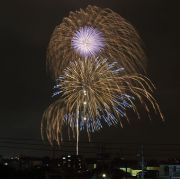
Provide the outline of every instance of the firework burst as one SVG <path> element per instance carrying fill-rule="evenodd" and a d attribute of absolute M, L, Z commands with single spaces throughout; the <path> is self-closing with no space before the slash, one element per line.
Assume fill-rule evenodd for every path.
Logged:
<path fill-rule="evenodd" d="M 74 12 L 70 12 L 69 16 L 63 19 L 62 23 L 56 27 L 51 37 L 48 49 L 47 56 L 47 64 L 53 78 L 55 79 L 62 75 L 63 71 L 69 64 L 72 59 L 76 61 L 77 60 L 82 57 L 91 56 L 99 57 L 108 59 L 108 61 L 112 62 L 117 61 L 120 67 L 126 68 L 126 73 L 129 74 L 135 73 L 144 72 L 146 61 L 144 52 L 142 48 L 142 43 L 140 38 L 134 27 L 118 14 L 109 9 L 104 9 L 94 6 L 89 5 L 86 9 L 82 9 L 79 11 Z M 90 44 L 86 46 L 82 46 L 82 40 L 86 42 L 89 40 Z"/>
<path fill-rule="evenodd" d="M 95 56 L 102 48 L 103 50 L 104 44 L 104 39 L 102 33 L 100 32 L 96 29 L 92 27 L 86 26 L 81 28 L 80 28 L 74 35 L 72 39 L 72 46 L 76 52 L 80 54 L 82 56 L 86 58 L 86 57 Z"/>
<path fill-rule="evenodd" d="M 108 63 L 107 59 L 89 58 L 70 62 L 69 66 L 65 69 L 63 75 L 58 78 L 56 83 L 54 95 L 60 95 L 63 100 L 58 100 L 48 108 L 44 115 L 44 121 L 46 128 L 46 132 L 50 141 L 57 141 L 60 143 L 62 129 L 64 125 L 68 125 L 72 130 L 74 136 L 76 132 L 77 122 L 76 120 L 78 116 L 78 124 L 81 130 L 86 130 L 90 138 L 90 133 L 101 129 L 105 122 L 108 126 L 120 124 L 123 128 L 122 119 L 126 118 L 128 122 L 129 120 L 127 113 L 127 109 L 133 110 L 139 117 L 139 113 L 136 107 L 136 100 L 140 101 L 145 107 L 145 109 L 148 113 L 150 110 L 147 103 L 157 112 L 162 116 L 160 109 L 156 101 L 151 94 L 154 88 L 153 84 L 144 76 L 140 75 L 126 75 L 124 68 L 117 68 L 116 62 L 112 63 Z"/>
<path fill-rule="evenodd" d="M 69 17 L 63 19 L 62 23 L 56 27 L 53 33 L 49 44 L 47 56 L 47 64 L 53 77 L 56 81 L 53 96 L 60 98 L 50 105 L 44 113 L 41 128 L 42 136 L 46 135 L 51 144 L 55 141 L 60 144 L 62 137 L 62 131 L 64 126 L 68 126 L 68 132 L 70 128 L 74 137 L 76 136 L 77 146 L 76 150 L 78 155 L 79 130 L 86 130 L 90 139 L 90 133 L 99 130 L 106 124 L 109 126 L 119 124 L 123 127 L 122 119 L 129 121 L 127 112 L 129 109 L 133 111 L 140 117 L 137 107 L 137 100 L 141 103 L 147 113 L 152 109 L 163 117 L 158 104 L 152 95 L 154 87 L 150 80 L 146 77 L 144 72 L 145 68 L 145 56 L 141 44 L 141 39 L 133 27 L 124 19 L 121 16 L 109 9 L 103 9 L 93 6 L 88 6 L 86 9 L 70 13 Z"/>

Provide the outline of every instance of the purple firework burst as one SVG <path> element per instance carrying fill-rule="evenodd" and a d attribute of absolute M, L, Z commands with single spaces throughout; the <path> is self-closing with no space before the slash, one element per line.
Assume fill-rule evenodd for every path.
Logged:
<path fill-rule="evenodd" d="M 97 29 L 90 26 L 84 26 L 86 27 L 81 27 L 80 29 L 76 31 L 72 39 L 72 43 L 71 41 L 72 46 L 76 52 L 80 54 L 81 56 L 85 57 L 94 56 L 103 49 L 104 45 L 105 45 L 104 41 L 105 41 L 103 36 L 102 32 L 101 32 Z"/>

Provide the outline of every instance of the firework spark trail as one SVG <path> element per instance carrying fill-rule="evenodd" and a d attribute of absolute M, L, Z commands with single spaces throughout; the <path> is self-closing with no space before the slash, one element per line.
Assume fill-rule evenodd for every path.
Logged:
<path fill-rule="evenodd" d="M 145 63 L 146 65 L 145 55 L 141 44 L 141 40 L 139 36 L 132 25 L 116 13 L 109 9 L 103 9 L 93 6 L 88 6 L 86 9 L 70 13 L 69 17 L 63 19 L 62 23 L 56 27 L 53 33 L 49 44 L 47 58 L 47 65 L 53 77 L 56 81 L 54 88 L 53 96 L 60 98 L 50 105 L 44 113 L 41 125 L 41 133 L 43 138 L 46 134 L 48 140 L 52 145 L 55 141 L 60 145 L 62 138 L 62 130 L 68 125 L 68 134 L 70 137 L 71 130 L 74 139 L 76 135 L 76 152 L 79 153 L 78 143 L 79 141 L 79 131 L 86 130 L 89 138 L 91 133 L 100 130 L 105 123 L 109 126 L 120 124 L 123 128 L 123 119 L 130 121 L 127 113 L 129 109 L 135 112 L 140 119 L 140 114 L 137 107 L 137 101 L 139 101 L 148 114 L 152 109 L 163 118 L 158 104 L 152 94 L 155 88 L 151 81 L 145 75 Z"/>

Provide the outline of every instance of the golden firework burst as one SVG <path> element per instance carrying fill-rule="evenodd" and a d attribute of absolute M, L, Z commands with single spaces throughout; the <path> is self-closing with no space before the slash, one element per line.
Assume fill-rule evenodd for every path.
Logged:
<path fill-rule="evenodd" d="M 144 76 L 140 75 L 127 75 L 124 68 L 117 68 L 116 63 L 109 63 L 107 59 L 95 58 L 82 59 L 82 58 L 77 61 L 71 61 L 68 67 L 64 69 L 64 73 L 58 78 L 56 86 L 61 95 L 61 99 L 52 104 L 45 112 L 43 122 L 45 126 L 48 139 L 51 143 L 55 140 L 60 143 L 62 128 L 65 123 L 69 125 L 75 137 L 75 134 L 77 125 L 76 123 L 77 117 L 80 128 L 86 130 L 89 137 L 91 132 L 93 132 L 102 128 L 102 124 L 107 123 L 108 126 L 119 124 L 123 127 L 122 122 L 123 117 L 129 121 L 126 109 L 131 109 L 139 116 L 138 110 L 136 106 L 136 100 L 140 101 L 148 113 L 151 107 L 163 117 L 156 101 L 151 94 L 154 88 L 153 84 Z M 43 132 L 44 126 L 42 128 Z"/>
<path fill-rule="evenodd" d="M 75 12 L 70 12 L 69 16 L 64 18 L 62 22 L 55 29 L 52 35 L 49 45 L 47 53 L 47 63 L 52 75 L 55 79 L 59 77 L 63 72 L 64 68 L 66 68 L 71 60 L 77 60 L 82 57 L 82 53 L 73 48 L 81 45 L 75 46 L 76 42 L 81 44 L 83 39 L 86 42 L 92 42 L 90 50 L 90 53 L 96 57 L 100 57 L 108 59 L 108 61 L 112 62 L 117 61 L 119 66 L 126 68 L 126 73 L 130 74 L 144 71 L 145 65 L 145 56 L 144 52 L 142 48 L 142 43 L 140 38 L 134 27 L 118 14 L 111 10 L 107 8 L 103 9 L 98 7 L 89 5 L 86 9 L 81 9 Z M 99 53 L 93 53 L 94 51 L 97 52 L 99 47 L 100 49 Z M 86 56 L 89 56 L 88 53 L 85 53 Z M 95 46 L 98 48 L 93 48 Z"/>

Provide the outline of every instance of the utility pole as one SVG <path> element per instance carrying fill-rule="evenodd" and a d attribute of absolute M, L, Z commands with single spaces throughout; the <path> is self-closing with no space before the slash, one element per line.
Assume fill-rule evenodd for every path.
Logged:
<path fill-rule="evenodd" d="M 142 143 L 141 148 L 141 165 L 142 173 L 141 178 L 144 179 L 144 147 Z"/>
<path fill-rule="evenodd" d="M 55 146 L 53 144 L 52 149 L 52 159 L 55 159 Z"/>
<path fill-rule="evenodd" d="M 127 161 L 125 162 L 126 168 L 126 179 L 128 178 L 127 173 Z"/>

